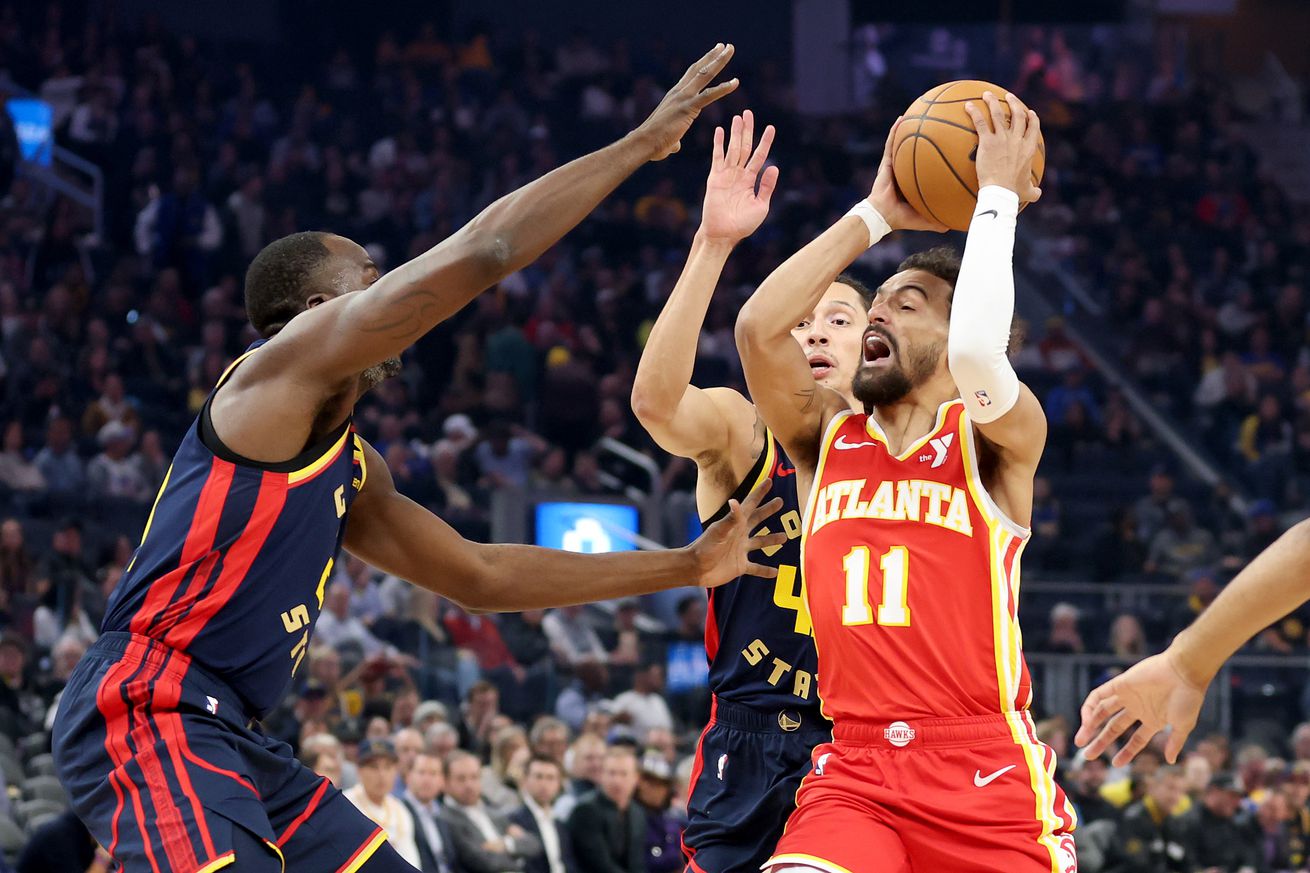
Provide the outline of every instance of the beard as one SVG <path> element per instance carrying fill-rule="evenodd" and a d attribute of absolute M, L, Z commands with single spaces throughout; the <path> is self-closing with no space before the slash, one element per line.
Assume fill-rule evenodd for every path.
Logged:
<path fill-rule="evenodd" d="M 874 408 L 900 402 L 916 387 L 931 377 L 935 371 L 942 352 L 941 343 L 934 343 L 925 349 L 907 349 L 907 367 L 901 364 L 899 345 L 892 345 L 899 358 L 894 364 L 880 370 L 862 364 L 854 378 L 852 388 L 855 398 L 863 404 L 866 414 L 871 413 Z"/>
<path fill-rule="evenodd" d="M 400 374 L 403 366 L 400 358 L 390 358 L 378 364 L 369 367 L 361 374 L 362 390 L 367 391 L 384 381 Z"/>

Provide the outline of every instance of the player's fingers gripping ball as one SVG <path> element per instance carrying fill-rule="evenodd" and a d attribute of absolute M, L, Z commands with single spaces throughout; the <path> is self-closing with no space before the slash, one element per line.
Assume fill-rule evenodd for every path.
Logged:
<path fill-rule="evenodd" d="M 989 90 L 998 96 L 1007 124 L 1011 110 L 1004 98 L 1005 89 L 983 81 L 961 80 L 940 85 L 927 92 L 911 104 L 898 127 L 893 142 L 893 166 L 897 185 L 909 204 L 922 215 L 939 221 L 954 230 L 967 230 L 977 202 L 978 178 L 975 163 L 979 137 L 964 107 L 969 100 L 983 106 L 983 93 Z M 1045 142 L 1040 140 L 1032 168 L 1033 186 L 1040 185 L 1045 165 Z"/>

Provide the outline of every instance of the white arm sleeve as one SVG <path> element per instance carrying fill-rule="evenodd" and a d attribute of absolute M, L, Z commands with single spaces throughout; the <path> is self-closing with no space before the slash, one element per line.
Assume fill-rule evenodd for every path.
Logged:
<path fill-rule="evenodd" d="M 971 418 L 980 425 L 992 422 L 1009 412 L 1019 399 L 1020 383 L 1007 355 L 1015 299 L 1013 252 L 1018 205 L 1018 194 L 998 186 L 986 186 L 979 192 L 978 203 L 969 229 L 960 271 L 953 298 L 948 341 L 948 366 Z"/>

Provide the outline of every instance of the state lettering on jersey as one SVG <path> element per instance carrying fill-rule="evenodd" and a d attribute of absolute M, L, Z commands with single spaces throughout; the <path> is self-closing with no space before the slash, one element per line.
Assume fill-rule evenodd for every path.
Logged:
<path fill-rule="evenodd" d="M 816 498 L 810 532 L 815 533 L 827 525 L 840 520 L 859 519 L 918 522 L 950 530 L 968 537 L 974 536 L 967 490 L 937 481 L 918 479 L 893 481 L 883 480 L 871 486 L 866 478 L 836 481 L 822 487 Z"/>
<path fill-rule="evenodd" d="M 805 670 L 799 669 L 777 657 L 770 658 L 770 648 L 760 639 L 756 639 L 740 653 L 749 665 L 769 671 L 767 681 L 773 687 L 785 687 L 789 682 L 792 695 L 804 701 L 810 701 L 813 684 L 813 675 Z"/>

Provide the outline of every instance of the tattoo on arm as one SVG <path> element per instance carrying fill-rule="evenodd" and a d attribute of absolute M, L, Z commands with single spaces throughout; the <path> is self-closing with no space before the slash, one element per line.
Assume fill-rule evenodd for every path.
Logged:
<path fill-rule="evenodd" d="M 811 388 L 794 393 L 796 397 L 804 399 L 800 406 L 800 411 L 805 412 L 809 412 L 813 409 L 818 398 L 817 388 Z"/>
<path fill-rule="evenodd" d="M 370 314 L 358 328 L 362 333 L 385 334 L 387 339 L 399 341 L 415 338 L 428 330 L 428 321 L 436 321 L 429 314 L 430 310 L 440 305 L 442 295 L 434 289 L 412 288 L 386 304 L 378 311 Z"/>

